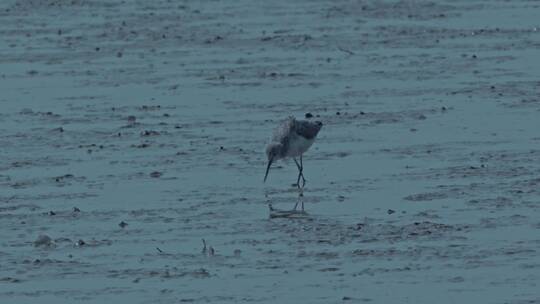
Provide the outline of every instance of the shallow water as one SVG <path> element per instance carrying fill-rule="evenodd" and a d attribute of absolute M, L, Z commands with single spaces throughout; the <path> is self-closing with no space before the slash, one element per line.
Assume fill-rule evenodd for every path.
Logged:
<path fill-rule="evenodd" d="M 0 3 L 0 143 L 3 148 L 0 164 L 0 298 L 2 303 L 128 302 L 133 303 L 209 302 L 312 303 L 370 302 L 451 303 L 539 303 L 540 135 L 538 131 L 540 75 L 538 3 L 531 1 L 437 1 L 433 2 L 333 1 L 202 1 L 9 0 Z M 291 114 L 301 118 L 309 111 L 325 124 L 315 144 L 304 157 L 306 184 L 304 199 L 307 214 L 292 218 L 270 218 L 268 206 L 288 211 L 298 200 L 294 162 L 278 162 L 263 185 L 265 163 L 264 146 L 277 122 Z M 48 235 L 52 241 L 34 245 L 40 235 Z M 203 253 L 202 238 L 216 251 Z"/>

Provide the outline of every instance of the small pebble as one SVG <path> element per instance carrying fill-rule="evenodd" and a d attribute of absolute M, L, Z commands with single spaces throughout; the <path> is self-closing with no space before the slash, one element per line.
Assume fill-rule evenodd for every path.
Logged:
<path fill-rule="evenodd" d="M 305 116 L 305 118 L 309 118 L 308 119 L 313 117 L 314 116 L 310 113 L 306 113 Z"/>
<path fill-rule="evenodd" d="M 389 215 L 395 213 L 395 210 L 389 209 L 388 208 L 387 212 Z"/>
<path fill-rule="evenodd" d="M 125 228 L 128 224 L 126 222 L 122 221 L 118 224 L 121 228 Z"/>
<path fill-rule="evenodd" d="M 53 216 L 57 214 L 53 211 L 49 211 L 48 214 L 49 216 Z"/>
<path fill-rule="evenodd" d="M 81 211 L 78 207 L 74 207 L 73 210 L 73 212 L 81 212 Z"/>
<path fill-rule="evenodd" d="M 84 245 L 86 244 L 84 240 L 80 239 L 75 243 L 75 246 L 79 246 L 79 247 Z"/>

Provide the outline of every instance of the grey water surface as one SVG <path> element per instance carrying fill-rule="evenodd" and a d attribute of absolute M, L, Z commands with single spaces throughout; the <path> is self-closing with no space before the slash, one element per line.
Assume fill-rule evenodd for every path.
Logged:
<path fill-rule="evenodd" d="M 27 0 L 3 0 L 0 5 L 0 303 L 454 303 L 540 303 L 540 3 L 536 1 L 384 1 L 369 0 L 317 1 Z M 287 211 L 297 202 L 296 167 L 292 161 L 277 162 L 264 184 L 265 147 L 273 128 L 289 114 L 302 119 L 307 112 L 325 124 L 315 143 L 304 156 L 306 214 L 295 217 L 270 217 L 268 205 Z"/>

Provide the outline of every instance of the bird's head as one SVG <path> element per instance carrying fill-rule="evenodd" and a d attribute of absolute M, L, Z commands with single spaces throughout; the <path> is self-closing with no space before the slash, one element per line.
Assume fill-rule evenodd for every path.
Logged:
<path fill-rule="evenodd" d="M 271 143 L 267 146 L 266 150 L 266 154 L 268 159 L 268 162 L 264 179 L 264 181 L 266 181 L 269 170 L 273 161 L 277 160 L 281 154 L 282 148 L 283 150 L 283 145 L 279 143 Z"/>

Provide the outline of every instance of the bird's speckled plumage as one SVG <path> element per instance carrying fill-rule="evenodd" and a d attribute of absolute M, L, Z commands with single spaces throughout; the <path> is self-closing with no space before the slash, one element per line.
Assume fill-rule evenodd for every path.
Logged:
<path fill-rule="evenodd" d="M 276 159 L 282 158 L 299 156 L 308 150 L 322 127 L 322 123 L 318 121 L 314 122 L 303 120 L 297 120 L 292 116 L 290 116 L 279 125 L 274 131 L 270 144 L 275 143 L 281 144 L 282 147 Z"/>

